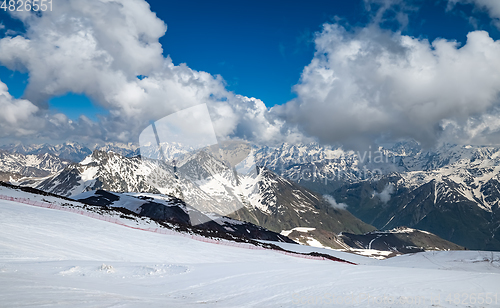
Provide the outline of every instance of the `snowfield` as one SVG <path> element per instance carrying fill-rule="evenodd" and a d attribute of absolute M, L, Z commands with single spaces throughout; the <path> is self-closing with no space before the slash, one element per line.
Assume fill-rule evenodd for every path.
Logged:
<path fill-rule="evenodd" d="M 0 200 L 0 307 L 7 307 L 210 307 L 481 307 L 500 307 L 500 253 L 467 251 L 459 252 L 429 252 L 397 257 L 386 260 L 375 260 L 352 254 L 352 260 L 360 265 L 353 265 L 325 260 L 310 260 L 285 255 L 269 250 L 252 250 L 200 242 L 181 236 L 157 234 L 125 227 L 68 212 L 35 207 L 15 202 Z M 478 303 L 479 298 L 483 299 L 483 304 Z M 338 252 L 345 256 L 350 254 Z"/>

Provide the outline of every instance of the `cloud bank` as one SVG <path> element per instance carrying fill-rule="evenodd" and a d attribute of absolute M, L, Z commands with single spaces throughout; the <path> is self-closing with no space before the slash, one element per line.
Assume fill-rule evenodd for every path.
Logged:
<path fill-rule="evenodd" d="M 410 137 L 428 145 L 436 144 L 445 129 L 454 129 L 446 135 L 458 134 L 458 129 L 463 131 L 473 117 L 486 114 L 499 104 L 500 80 L 500 41 L 494 41 L 485 31 L 476 31 L 468 33 L 466 45 L 461 46 L 456 42 L 438 38 L 432 42 L 383 30 L 376 25 L 354 30 L 347 30 L 339 24 L 324 24 L 323 29 L 315 38 L 316 52 L 312 61 L 303 71 L 300 82 L 294 88 L 297 98 L 283 106 L 276 108 L 277 112 L 289 122 L 299 125 L 308 133 L 327 143 L 338 142 L 349 145 L 368 144 L 374 140 L 393 140 Z"/>
<path fill-rule="evenodd" d="M 9 94 L 7 86 L 0 81 L 0 110 L 3 110 L 0 114 L 0 137 L 3 137 L 13 135 L 17 137 L 34 133 L 36 131 L 37 125 L 33 125 L 33 120 L 37 121 L 35 115 L 39 109 L 29 101 L 22 99 L 15 99 Z"/>
<path fill-rule="evenodd" d="M 287 136 L 289 130 L 282 121 L 274 119 L 262 101 L 237 95 L 226 90 L 222 77 L 190 69 L 186 64 L 174 65 L 170 57 L 164 57 L 159 38 L 166 33 L 166 25 L 151 11 L 148 3 L 141 0 L 107 1 L 92 0 L 88 1 L 69 0 L 58 2 L 53 12 L 39 15 L 23 12 L 12 15 L 25 23 L 27 31 L 24 35 L 8 36 L 0 40 L 0 63 L 10 69 L 29 72 L 29 83 L 22 104 L 33 105 L 26 116 L 36 117 L 38 128 L 38 134 L 59 139 L 78 136 L 90 139 L 125 142 L 138 140 L 139 133 L 152 121 L 177 111 L 203 103 L 208 105 L 213 115 L 217 134 L 222 138 L 237 137 L 260 142 L 270 142 Z M 48 113 L 48 99 L 69 92 L 85 94 L 110 111 L 109 116 L 101 118 L 96 124 L 83 116 L 78 122 L 69 121 L 64 115 L 52 115 Z"/>
<path fill-rule="evenodd" d="M 374 21 L 363 28 L 345 27 L 338 23 L 326 23 L 315 38 L 316 51 L 312 60 L 304 69 L 298 83 L 293 89 L 298 97 L 283 105 L 268 109 L 261 100 L 238 95 L 227 90 L 224 78 L 189 68 L 186 64 L 176 65 L 164 52 L 159 40 L 166 33 L 167 27 L 150 9 L 149 4 L 142 0 L 105 1 L 93 0 L 85 1 L 67 0 L 59 1 L 53 12 L 39 15 L 16 11 L 13 16 L 24 22 L 27 32 L 21 35 L 10 35 L 0 39 L 0 64 L 14 70 L 29 72 L 29 83 L 23 100 L 12 99 L 4 84 L 0 82 L 0 105 L 6 111 L 1 116 L 2 137 L 12 136 L 64 140 L 137 142 L 140 132 L 152 122 L 183 109 L 204 103 L 208 106 L 218 138 L 239 138 L 263 144 L 317 140 L 326 143 L 342 143 L 348 148 L 359 148 L 373 143 L 412 138 L 428 146 L 441 141 L 464 143 L 500 143 L 500 42 L 492 39 L 486 31 L 469 32 L 465 45 L 445 39 L 428 40 L 382 29 L 380 25 L 388 20 L 385 12 L 390 12 L 403 27 L 413 7 L 400 0 L 365 0 L 367 10 L 380 9 L 370 13 Z M 77 121 L 72 121 L 62 114 L 53 114 L 48 110 L 47 99 L 68 93 L 83 93 L 108 110 L 109 114 L 94 122 L 83 116 Z M 492 18 L 500 17 L 498 2 L 485 0 L 461 0 L 487 10 Z M 450 0 L 451 7 L 460 1 Z"/>

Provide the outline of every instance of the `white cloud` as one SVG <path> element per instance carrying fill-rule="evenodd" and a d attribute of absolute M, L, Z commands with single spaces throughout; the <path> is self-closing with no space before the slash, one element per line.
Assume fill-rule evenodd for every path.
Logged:
<path fill-rule="evenodd" d="M 39 143 L 42 138 L 46 138 L 54 140 L 64 140 L 68 138 L 76 138 L 85 141 L 92 141 L 101 137 L 103 132 L 101 127 L 84 116 L 82 116 L 76 121 L 71 121 L 63 113 L 51 114 L 46 110 L 41 109 L 27 99 L 16 99 L 9 94 L 7 86 L 0 80 L 0 111 L 0 138 L 6 138 L 11 140 L 23 138 L 30 140 L 38 139 Z"/>
<path fill-rule="evenodd" d="M 431 144 L 439 138 L 444 120 L 451 120 L 462 126 L 472 116 L 484 114 L 499 103 L 500 79 L 500 42 L 493 40 L 485 31 L 475 31 L 468 34 L 466 44 L 462 47 L 457 42 L 438 39 L 432 42 L 382 30 L 376 25 L 350 32 L 336 24 L 325 24 L 315 41 L 317 51 L 312 61 L 303 71 L 300 83 L 294 87 L 298 97 L 275 110 L 284 118 L 303 127 L 306 132 L 326 142 L 339 142 L 353 146 L 369 142 L 378 138 L 393 139 L 411 137 L 425 144 Z"/>
<path fill-rule="evenodd" d="M 149 75 L 155 68 L 163 66 L 162 48 L 158 40 L 166 32 L 166 25 L 151 12 L 147 3 L 143 1 L 130 0 L 120 1 L 60 1 L 51 14 L 43 14 L 41 18 L 33 14 L 15 15 L 28 25 L 26 36 L 6 37 L 0 41 L 0 62 L 12 69 L 23 69 L 29 71 L 30 77 L 26 97 L 34 102 L 43 103 L 49 97 L 63 94 L 69 91 L 88 94 L 111 107 L 117 104 L 109 97 L 122 90 L 139 75 Z"/>
<path fill-rule="evenodd" d="M 0 42 L 0 63 L 11 69 L 29 72 L 29 83 L 24 96 L 41 109 L 40 115 L 46 113 L 48 98 L 71 92 L 85 94 L 110 111 L 109 116 L 101 118 L 100 124 L 83 117 L 76 123 L 64 123 L 69 129 L 49 131 L 50 127 L 61 127 L 63 118 L 51 118 L 44 134 L 60 138 L 74 134 L 93 138 L 126 142 L 138 141 L 139 133 L 153 120 L 157 120 L 174 112 L 203 103 L 207 104 L 214 116 L 216 132 L 220 137 L 244 137 L 258 142 L 279 139 L 286 128 L 283 122 L 274 121 L 271 114 L 261 101 L 233 94 L 225 89 L 225 82 L 221 77 L 193 70 L 184 64 L 176 66 L 169 57 L 164 57 L 159 38 L 165 34 L 166 26 L 150 9 L 148 3 L 142 0 L 106 1 L 91 0 L 87 1 L 69 0 L 59 1 L 53 12 L 39 16 L 23 13 L 14 13 L 14 17 L 23 21 L 28 29 L 26 34 L 2 38 Z M 40 120 L 49 121 L 41 115 Z M 138 79 L 139 74 L 146 77 Z"/>
<path fill-rule="evenodd" d="M 395 187 L 393 183 L 388 183 L 380 193 L 376 192 L 375 190 L 373 193 L 373 197 L 378 197 L 383 203 L 387 203 L 391 199 L 391 195 L 395 192 Z"/>
<path fill-rule="evenodd" d="M 27 100 L 14 98 L 9 94 L 7 86 L 0 81 L 0 109 L 3 112 L 0 112 L 0 137 L 4 137 L 12 135 L 21 136 L 31 134 L 37 131 L 37 122 L 41 122 L 36 120 L 37 107 Z"/>
<path fill-rule="evenodd" d="M 343 203 L 337 203 L 333 196 L 327 195 L 323 195 L 324 199 L 335 209 L 342 209 L 342 210 L 347 208 L 347 204 Z"/>
<path fill-rule="evenodd" d="M 193 70 L 184 64 L 174 65 L 170 57 L 164 57 L 159 38 L 165 34 L 166 26 L 150 9 L 146 1 L 140 0 L 106 1 L 60 0 L 51 14 L 36 15 L 23 13 L 13 15 L 25 23 L 28 33 L 0 39 L 0 63 L 14 70 L 28 71 L 30 77 L 24 100 L 5 99 L 11 107 L 3 117 L 9 116 L 14 123 L 9 128 L 10 134 L 41 136 L 57 139 L 75 137 L 108 141 L 137 142 L 140 132 L 153 121 L 183 109 L 204 103 L 208 106 L 218 138 L 241 138 L 260 143 L 295 142 L 305 140 L 302 131 L 325 142 L 340 142 L 349 145 L 365 144 L 377 138 L 394 139 L 410 137 L 429 144 L 443 136 L 484 140 L 486 135 L 494 137 L 500 127 L 495 125 L 500 118 L 488 112 L 497 106 L 500 89 L 500 43 L 490 38 L 488 33 L 480 31 L 470 32 L 466 45 L 440 39 L 433 42 L 381 30 L 375 23 L 363 29 L 348 31 L 336 24 L 325 24 L 315 41 L 317 51 L 310 64 L 304 68 L 300 83 L 295 86 L 298 97 L 284 105 L 268 109 L 261 100 L 237 95 L 228 91 L 222 77 Z M 47 111 L 48 99 L 68 92 L 84 93 L 109 111 L 109 116 L 101 117 L 97 124 L 85 117 L 73 122 L 62 115 L 50 115 Z M 397 7 L 406 12 L 413 8 L 398 0 L 374 0 L 365 2 L 378 5 L 383 22 L 383 11 Z M 15 106 L 24 105 L 27 109 L 24 121 Z"/>
<path fill-rule="evenodd" d="M 276 117 L 272 109 L 270 110 L 266 107 L 263 101 L 257 99 L 229 93 L 227 97 L 227 101 L 221 102 L 212 102 L 209 106 L 214 124 L 214 128 L 220 137 L 227 136 L 237 137 L 247 140 L 270 144 L 280 143 L 284 141 L 291 142 L 303 141 L 308 140 L 296 127 L 291 127 L 284 121 Z"/>

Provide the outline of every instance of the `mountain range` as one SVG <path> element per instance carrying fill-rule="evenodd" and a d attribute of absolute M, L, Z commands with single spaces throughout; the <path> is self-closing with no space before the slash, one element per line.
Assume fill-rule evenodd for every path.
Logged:
<path fill-rule="evenodd" d="M 332 196 L 339 203 L 345 204 L 347 209 L 357 217 L 379 229 L 386 230 L 401 226 L 405 226 L 431 232 L 447 240 L 472 249 L 500 250 L 500 212 L 499 208 L 500 194 L 500 148 L 483 146 L 464 146 L 444 144 L 434 150 L 424 150 L 415 142 L 401 142 L 388 149 L 380 148 L 375 151 L 357 152 L 316 145 L 283 145 L 274 149 L 263 148 L 256 155 L 258 162 L 311 190 Z"/>
<path fill-rule="evenodd" d="M 39 178 L 48 176 L 65 168 L 70 162 L 62 159 L 52 154 L 47 153 L 43 154 L 31 154 L 25 155 L 18 153 L 11 153 L 4 150 L 0 150 L 0 180 L 5 181 L 15 181 L 24 178 L 34 177 L 35 178 Z"/>
<path fill-rule="evenodd" d="M 0 171 L 18 174 L 10 181 L 67 196 L 73 196 L 89 190 L 100 189 L 117 192 L 143 192 L 168 194 L 185 200 L 203 212 L 215 212 L 222 209 L 220 214 L 251 222 L 277 232 L 303 227 L 315 228 L 315 238 L 324 246 L 338 247 L 333 236 L 326 236 L 321 232 L 360 234 L 377 230 L 389 230 L 403 226 L 433 233 L 446 240 L 471 249 L 500 250 L 499 188 L 500 148 L 479 146 L 442 145 L 433 150 L 423 149 L 416 142 L 408 141 L 386 148 L 379 147 L 365 151 L 346 151 L 341 148 L 316 144 L 283 144 L 277 147 L 253 146 L 250 156 L 255 164 L 253 172 L 238 174 L 212 152 L 194 151 L 177 144 L 162 145 L 170 163 L 141 158 L 138 154 L 155 152 L 154 146 L 140 153 L 138 148 L 128 145 L 108 145 L 107 151 L 95 151 L 78 162 L 72 164 L 55 155 L 50 159 L 61 160 L 61 164 L 45 173 L 31 174 L 4 162 Z M 75 157 L 87 153 L 85 148 L 67 144 L 67 148 L 75 150 Z M 36 146 L 23 149 L 27 153 L 37 150 Z M 178 159 L 174 165 L 172 159 Z"/>
<path fill-rule="evenodd" d="M 283 231 L 279 234 L 251 223 L 212 213 L 203 213 L 188 205 L 182 200 L 169 195 L 145 193 L 119 193 L 100 190 L 89 191 L 68 198 L 29 187 L 12 185 L 0 181 L 0 199 L 11 196 L 33 202 L 40 201 L 67 208 L 73 208 L 90 213 L 95 217 L 100 215 L 102 220 L 106 220 L 109 215 L 128 220 L 132 223 L 151 224 L 181 232 L 195 234 L 210 238 L 215 238 L 239 242 L 244 242 L 279 250 L 280 245 L 284 243 L 296 244 L 291 238 L 296 238 L 296 231 L 302 232 L 316 229 L 314 228 L 294 228 L 291 232 Z M 377 231 L 361 234 L 341 233 L 337 235 L 333 233 L 318 229 L 322 235 L 326 234 L 333 237 L 340 250 L 381 259 L 411 252 L 419 252 L 427 250 L 463 250 L 463 248 L 443 240 L 436 236 L 427 232 L 406 228 L 381 232 Z M 307 234 L 307 242 L 298 236 L 298 242 L 308 245 L 316 234 Z M 338 260 L 330 256 L 312 251 L 315 256 L 324 256 L 333 260 Z M 301 249 L 290 247 L 294 250 Z M 323 245 L 312 245 L 318 247 Z"/>
<path fill-rule="evenodd" d="M 309 226 L 335 233 L 345 231 L 359 234 L 375 230 L 375 228 L 363 222 L 344 209 L 336 209 L 321 195 L 306 189 L 289 180 L 283 178 L 263 167 L 258 167 L 249 174 L 236 174 L 215 156 L 203 151 L 191 154 L 179 162 L 177 174 L 172 166 L 160 161 L 144 160 L 139 157 L 125 157 L 113 152 L 96 151 L 81 162 L 69 165 L 52 176 L 37 180 L 30 179 L 21 183 L 45 191 L 68 197 L 74 197 L 89 191 L 103 190 L 121 193 L 136 192 L 170 195 L 183 200 L 192 207 L 206 213 L 214 213 L 253 223 L 278 233 L 296 227 Z"/>
<path fill-rule="evenodd" d="M 139 155 L 139 147 L 133 144 L 114 143 L 96 144 L 88 146 L 73 142 L 68 142 L 66 143 L 53 145 L 49 144 L 36 144 L 26 145 L 21 143 L 17 143 L 0 146 L 0 149 L 11 153 L 15 153 L 27 155 L 50 154 L 63 160 L 76 163 L 81 161 L 93 152 L 93 150 L 112 151 L 128 157 Z"/>

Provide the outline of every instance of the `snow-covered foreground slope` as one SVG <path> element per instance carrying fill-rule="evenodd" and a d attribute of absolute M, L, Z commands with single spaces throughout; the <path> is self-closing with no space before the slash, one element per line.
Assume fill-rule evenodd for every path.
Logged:
<path fill-rule="evenodd" d="M 352 265 L 336 262 L 301 259 L 266 250 L 251 250 L 199 242 L 184 237 L 158 234 L 128 228 L 68 212 L 39 208 L 0 199 L 0 302 L 2 307 L 36 306 L 79 307 L 253 307 L 331 306 L 335 303 L 340 307 L 400 307 L 399 301 L 421 300 L 420 306 L 426 307 L 438 302 L 437 307 L 461 307 L 465 305 L 446 302 L 446 297 L 457 293 L 488 293 L 494 302 L 496 292 L 500 292 L 500 272 L 497 267 L 499 261 L 491 261 L 491 267 L 475 266 L 481 255 L 476 252 L 459 252 L 465 254 L 428 253 L 424 256 L 399 257 L 383 261 L 372 260 L 369 265 Z M 459 259 L 467 266 L 467 271 L 444 268 L 435 264 L 446 264 L 450 258 Z M 495 307 L 483 304 L 474 307 Z M 434 266 L 426 266 L 428 259 Z M 344 300 L 352 300 L 352 304 L 346 304 Z M 499 254 L 491 254 L 498 259 Z M 392 299 L 397 304 L 389 304 Z"/>

